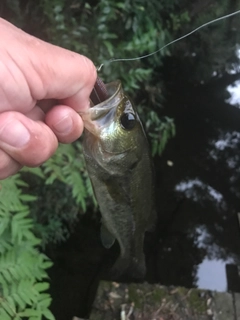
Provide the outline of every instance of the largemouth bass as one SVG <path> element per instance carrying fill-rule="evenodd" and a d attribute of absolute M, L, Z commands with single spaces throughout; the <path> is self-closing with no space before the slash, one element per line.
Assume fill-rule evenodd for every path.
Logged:
<path fill-rule="evenodd" d="M 137 278 L 143 278 L 146 270 L 143 248 L 145 232 L 152 227 L 155 217 L 154 210 L 153 187 L 153 169 L 147 140 L 140 120 L 136 110 L 129 98 L 123 92 L 120 81 L 116 81 L 106 85 L 109 98 L 90 109 L 88 114 L 82 115 L 85 126 L 85 130 L 83 140 L 83 148 L 87 167 L 97 201 L 99 205 L 102 217 L 101 239 L 103 244 L 106 248 L 111 248 L 116 238 L 120 247 L 120 255 L 112 269 L 112 273 L 118 276 L 126 272 Z"/>

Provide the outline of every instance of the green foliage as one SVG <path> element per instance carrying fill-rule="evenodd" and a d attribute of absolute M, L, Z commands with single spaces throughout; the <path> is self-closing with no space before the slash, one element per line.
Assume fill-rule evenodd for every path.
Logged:
<path fill-rule="evenodd" d="M 171 26 L 173 31 L 175 32 L 181 29 L 183 22 L 190 22 L 190 18 L 188 13 L 189 12 L 185 11 L 181 13 L 182 14 L 171 13 L 170 14 L 172 26 Z"/>
<path fill-rule="evenodd" d="M 96 206 L 90 182 L 84 164 L 81 144 L 78 142 L 71 145 L 60 145 L 55 155 L 40 168 L 25 168 L 23 174 L 24 179 L 29 180 L 30 186 L 21 179 L 19 174 L 1 182 L 0 203 L 0 314 L 0 320 L 24 319 L 26 317 L 33 320 L 42 319 L 43 315 L 47 319 L 55 319 L 48 308 L 51 302 L 51 297 L 45 291 L 48 287 L 46 269 L 50 267 L 51 263 L 46 256 L 38 251 L 38 245 L 44 247 L 49 243 L 56 243 L 66 240 L 72 232 L 80 214 L 85 212 L 87 205 Z M 35 235 L 39 236 L 40 240 Z"/>
<path fill-rule="evenodd" d="M 67 240 L 71 233 L 72 233 L 80 215 L 86 212 L 87 207 L 96 208 L 97 204 L 93 194 L 92 186 L 85 167 L 81 143 L 79 141 L 71 145 L 61 144 L 54 156 L 40 167 L 32 169 L 25 168 L 23 172 L 34 173 L 35 176 L 32 183 L 35 186 L 30 188 L 29 192 L 38 196 L 35 202 L 30 205 L 31 209 L 31 213 L 34 223 L 35 232 L 42 240 L 41 246 L 45 247 L 49 243 L 59 243 Z M 29 175 L 25 178 L 29 180 Z"/>
<path fill-rule="evenodd" d="M 177 31 L 180 28 L 181 24 L 188 21 L 187 11 L 171 13 L 178 4 L 178 0 L 172 0 L 165 4 L 157 0 L 147 2 L 143 0 L 139 0 L 133 3 L 128 0 L 117 2 L 113 0 L 104 0 L 93 2 L 89 2 L 73 3 L 66 0 L 55 0 L 50 2 L 47 0 L 43 0 L 42 3 L 43 12 L 48 24 L 47 30 L 49 39 L 56 44 L 81 53 L 89 57 L 95 62 L 96 66 L 104 65 L 101 71 L 101 76 L 105 81 L 109 82 L 120 78 L 123 84 L 124 89 L 134 95 L 139 88 L 141 82 L 149 82 L 155 67 L 161 65 L 162 58 L 166 55 L 170 54 L 169 49 L 165 49 L 156 55 L 149 58 L 147 64 L 141 60 L 126 62 L 109 62 L 113 58 L 134 58 L 154 51 L 163 46 L 172 39 L 171 30 Z"/>
<path fill-rule="evenodd" d="M 53 320 L 54 318 L 49 309 L 51 298 L 49 294 L 45 292 L 48 288 L 47 275 L 46 271 L 52 264 L 45 255 L 38 251 L 38 247 L 41 241 L 33 235 L 33 221 L 29 216 L 29 206 L 25 203 L 36 200 L 33 196 L 21 193 L 21 187 L 27 187 L 26 183 L 21 180 L 19 174 L 6 180 L 1 182 L 0 189 L 0 264 L 0 320 L 19 320 L 27 318 L 31 320 L 46 319 Z"/>
<path fill-rule="evenodd" d="M 86 200 L 89 196 L 88 192 L 92 195 L 92 190 L 87 190 L 86 186 L 88 178 L 85 167 L 81 144 L 79 142 L 74 145 L 60 145 L 57 153 L 43 165 L 43 172 L 46 178 L 45 183 L 47 184 L 51 184 L 57 179 L 67 185 L 71 186 L 72 190 L 72 195 L 76 202 L 82 209 L 85 213 L 86 209 Z"/>
<path fill-rule="evenodd" d="M 151 139 L 152 149 L 152 154 L 153 156 L 157 155 L 161 155 L 166 146 L 166 145 L 169 140 L 169 139 L 174 137 L 176 133 L 175 125 L 173 119 L 166 117 L 165 117 L 160 120 L 156 113 L 157 112 L 151 111 L 148 117 L 148 121 L 146 123 L 146 127 L 148 131 L 150 131 L 149 135 Z"/>

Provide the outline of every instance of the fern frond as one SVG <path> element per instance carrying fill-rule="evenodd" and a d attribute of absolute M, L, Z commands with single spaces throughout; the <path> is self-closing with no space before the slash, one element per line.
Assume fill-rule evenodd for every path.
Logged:
<path fill-rule="evenodd" d="M 0 236 L 1 236 L 8 226 L 10 221 L 11 216 L 10 215 L 8 212 L 1 212 L 0 210 L 0 222 L 1 220 L 0 229 Z M 1 254 L 1 250 L 0 248 L 0 252 Z M 1 200 L 0 203 L 1 205 Z M 1 243 L 0 245 L 1 247 Z"/>
<path fill-rule="evenodd" d="M 57 179 L 64 183 L 68 185 L 72 188 L 72 196 L 80 206 L 84 213 L 86 210 L 86 202 L 88 199 L 92 199 L 92 192 L 89 193 L 88 182 L 89 184 L 88 177 L 86 171 L 85 163 L 82 150 L 82 147 L 80 143 L 76 143 L 75 145 L 60 145 L 59 149 L 52 158 L 43 164 L 43 168 L 44 173 L 47 177 L 46 183 L 51 184 Z"/>
<path fill-rule="evenodd" d="M 29 208 L 24 202 L 31 201 L 35 199 L 30 195 L 22 195 L 20 187 L 27 187 L 27 184 L 21 180 L 19 175 L 17 175 L 1 182 L 0 189 L 0 320 L 21 320 L 26 317 L 42 320 L 44 316 L 51 320 L 55 318 L 48 309 L 51 302 L 50 294 L 43 292 L 48 289 L 49 285 L 46 281 L 47 277 L 46 269 L 50 267 L 51 263 L 45 255 L 39 252 L 37 247 L 40 243 L 33 233 L 33 221 L 29 216 Z"/>
<path fill-rule="evenodd" d="M 150 139 L 151 137 L 152 149 L 152 154 L 153 156 L 157 154 L 161 155 L 165 148 L 169 140 L 170 139 L 174 137 L 176 132 L 175 125 L 173 119 L 166 117 L 160 119 L 155 111 L 151 111 L 149 114 L 149 118 L 146 124 L 146 127 L 149 133 Z"/>

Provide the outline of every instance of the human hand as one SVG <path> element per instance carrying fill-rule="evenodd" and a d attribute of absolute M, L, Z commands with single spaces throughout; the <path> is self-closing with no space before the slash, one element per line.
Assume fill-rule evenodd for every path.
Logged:
<path fill-rule="evenodd" d="M 77 112 L 83 112 L 89 108 L 89 96 L 96 80 L 96 70 L 92 62 L 85 57 L 78 54 L 42 41 L 27 34 L 6 21 L 0 18 L 0 147 L 0 179 L 3 179 L 19 171 L 23 165 L 33 167 L 39 165 L 48 159 L 56 150 L 59 142 L 68 143 L 73 142 L 83 133 L 83 121 Z"/>

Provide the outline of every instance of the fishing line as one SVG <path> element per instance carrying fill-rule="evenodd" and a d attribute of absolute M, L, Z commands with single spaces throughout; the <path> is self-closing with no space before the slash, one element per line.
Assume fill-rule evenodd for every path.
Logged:
<path fill-rule="evenodd" d="M 108 60 L 109 63 L 123 61 L 133 61 L 143 59 L 151 56 L 161 51 L 167 47 L 189 36 L 201 29 L 214 23 L 227 18 L 231 17 L 240 13 L 240 10 L 234 12 L 215 19 L 204 24 L 200 26 L 188 33 L 170 42 L 159 49 L 151 53 L 141 56 L 133 58 L 115 58 Z M 99 72 L 104 65 L 103 62 L 97 69 Z"/>

